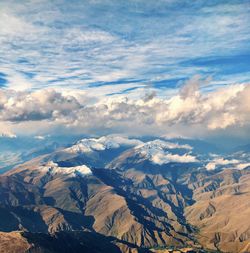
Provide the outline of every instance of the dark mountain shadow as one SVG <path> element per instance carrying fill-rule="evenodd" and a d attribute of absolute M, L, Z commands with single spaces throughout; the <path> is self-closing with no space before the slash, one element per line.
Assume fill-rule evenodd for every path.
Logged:
<path fill-rule="evenodd" d="M 38 212 L 34 212 L 33 210 L 29 210 L 24 208 L 20 206 L 16 207 L 6 208 L 4 207 L 0 207 L 0 231 L 8 232 L 22 229 L 26 229 L 30 231 L 37 232 L 47 232 L 47 226 Z"/>
<path fill-rule="evenodd" d="M 66 221 L 72 226 L 73 230 L 77 230 L 88 229 L 92 231 L 94 231 L 92 226 L 93 226 L 95 220 L 93 216 L 87 216 L 82 213 L 78 213 L 67 211 L 57 208 L 63 215 Z"/>
<path fill-rule="evenodd" d="M 17 218 L 11 213 L 10 212 L 7 208 L 0 206 L 0 218 L 1 216 L 0 223 L 0 231 L 9 232 L 14 231 L 19 229 L 19 222 Z"/>
<path fill-rule="evenodd" d="M 138 253 L 146 253 L 151 251 L 144 249 L 140 249 L 136 246 L 132 244 L 125 242 L 117 240 L 112 237 L 107 237 L 102 235 L 95 232 L 79 231 L 74 231 L 70 232 L 58 232 L 52 235 L 45 234 L 39 233 L 33 233 L 25 232 L 21 235 L 27 239 L 30 244 L 33 244 L 33 247 L 26 252 L 33 253 L 48 253 L 46 252 L 55 253 L 91 253 L 122 253 L 119 247 L 114 244 L 117 242 L 122 243 L 126 246 L 138 249 Z"/>
<path fill-rule="evenodd" d="M 17 206 L 18 207 L 13 207 L 8 211 L 11 213 L 18 219 L 20 226 L 19 224 L 19 229 L 27 229 L 28 231 L 39 232 L 47 232 L 47 225 L 44 221 L 42 217 L 39 212 L 34 211 L 31 209 L 26 209 L 25 207 Z"/>

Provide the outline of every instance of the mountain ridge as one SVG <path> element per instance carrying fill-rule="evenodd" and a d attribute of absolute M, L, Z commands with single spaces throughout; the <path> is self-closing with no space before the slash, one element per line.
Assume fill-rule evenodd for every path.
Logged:
<path fill-rule="evenodd" d="M 21 230 L 30 233 L 54 234 L 63 232 L 88 231 L 128 243 L 134 247 L 148 249 L 161 247 L 166 249 L 170 247 L 182 248 L 187 247 L 191 248 L 196 252 L 202 252 L 203 248 L 228 252 L 245 252 L 250 251 L 249 241 L 248 224 L 242 229 L 241 222 L 233 217 L 243 206 L 247 217 L 249 208 L 247 204 L 234 206 L 227 216 L 234 226 L 234 231 L 224 234 L 228 223 L 224 218 L 224 207 L 247 200 L 250 187 L 248 180 L 250 169 L 223 169 L 207 170 L 203 162 L 182 162 L 165 160 L 164 164 L 156 162 L 151 157 L 153 147 L 153 156 L 159 153 L 163 155 L 174 154 L 181 156 L 187 152 L 191 155 L 199 156 L 192 153 L 192 147 L 186 145 L 161 141 L 157 141 L 126 147 L 124 151 L 120 147 L 103 149 L 103 146 L 97 146 L 99 150 L 75 152 L 69 154 L 67 148 L 34 159 L 16 167 L 0 176 L 0 213 L 3 218 L 0 222 L 0 231 L 7 232 Z M 113 159 L 102 160 L 102 154 L 119 150 L 117 156 Z M 95 167 L 100 156 L 101 162 L 107 165 L 101 167 Z M 131 250 L 123 246 L 122 253 Z M 144 147 L 151 152 L 144 154 Z M 219 227 L 214 228 L 213 223 L 217 223 Z"/>

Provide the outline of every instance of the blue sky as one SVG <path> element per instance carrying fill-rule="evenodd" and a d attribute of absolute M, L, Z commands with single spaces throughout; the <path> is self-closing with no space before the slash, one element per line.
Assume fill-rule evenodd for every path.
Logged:
<path fill-rule="evenodd" d="M 140 87 L 153 87 L 157 89 L 171 89 L 181 86 L 184 81 L 197 74 L 205 78 L 211 77 L 210 85 L 224 85 L 233 83 L 248 82 L 250 77 L 250 45 L 249 41 L 250 33 L 250 1 L 176 1 L 172 0 L 146 1 L 137 0 L 131 1 L 98 0 L 88 1 L 43 1 L 31 0 L 29 1 L 0 1 L 0 19 L 3 26 L 0 30 L 0 43 L 1 47 L 0 64 L 0 85 L 20 90 L 27 89 L 39 89 L 47 87 L 70 87 L 80 89 L 93 88 L 108 85 L 108 86 L 120 84 L 118 92 L 125 93 Z M 107 94 L 117 93 L 110 90 Z"/>
<path fill-rule="evenodd" d="M 111 133 L 116 132 L 137 132 L 145 134 L 173 132 L 178 135 L 201 135 L 215 133 L 223 135 L 237 134 L 244 138 L 250 128 L 249 119 L 250 108 L 248 104 L 250 76 L 250 2 L 245 0 L 223 1 L 133 0 L 91 0 L 87 1 L 45 0 L 0 0 L 0 106 L 0 128 L 5 131 L 23 133 L 27 128 L 40 134 L 63 129 L 72 132 L 72 128 L 80 133 L 97 132 Z"/>

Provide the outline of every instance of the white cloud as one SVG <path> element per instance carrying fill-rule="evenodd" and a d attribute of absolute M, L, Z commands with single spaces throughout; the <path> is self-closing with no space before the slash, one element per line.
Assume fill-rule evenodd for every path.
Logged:
<path fill-rule="evenodd" d="M 163 1 L 145 4 L 142 0 L 133 4 L 129 1 L 124 4 L 113 2 L 93 4 L 91 1 L 81 2 L 72 6 L 66 1 L 57 2 L 45 1 L 0 1 L 0 23 L 5 25 L 0 26 L 1 70 L 7 74 L 8 86 L 14 89 L 21 90 L 34 88 L 53 87 L 63 87 L 86 88 L 87 84 L 98 82 L 118 82 L 122 80 L 144 79 L 148 83 L 176 78 L 182 79 L 200 72 L 217 72 L 212 66 L 181 66 L 181 62 L 190 60 L 190 55 L 193 58 L 208 57 L 212 55 L 225 55 L 237 53 L 238 48 L 247 46 L 247 42 L 249 38 L 248 27 L 248 16 L 246 4 L 232 4 L 218 3 L 213 6 L 203 5 L 199 10 L 200 15 L 192 15 L 196 10 L 191 3 L 186 5 L 189 11 L 180 13 L 177 23 L 174 17 L 175 12 L 171 12 L 168 1 Z M 159 15 L 157 18 L 153 15 L 146 19 L 137 13 L 152 14 L 152 10 L 161 12 L 165 9 L 167 15 Z M 234 76 L 223 75 L 231 83 Z M 113 9 L 112 14 L 107 15 L 113 6 L 118 7 Z M 26 77 L 31 71 L 34 77 Z M 241 82 L 243 73 L 239 74 Z M 133 85 L 140 86 L 141 82 Z M 230 36 L 237 33 L 237 36 Z"/>
<path fill-rule="evenodd" d="M 19 37 L 23 36 L 24 33 L 26 35 L 24 36 L 30 35 L 37 30 L 35 28 L 30 22 L 27 22 L 23 19 L 14 15 L 14 14 L 7 9 L 2 9 L 0 13 L 0 22 L 5 25 L 2 25 L 0 28 L 0 38 L 3 40 L 9 39 L 8 36 L 12 38 L 14 37 L 21 36 Z"/>
<path fill-rule="evenodd" d="M 138 152 L 145 157 L 153 162 L 153 163 L 161 165 L 173 162 L 184 163 L 189 163 L 196 162 L 198 161 L 196 157 L 188 153 L 183 154 L 171 153 L 173 150 L 178 149 L 190 150 L 193 148 L 188 145 L 179 145 L 181 144 L 165 141 L 159 140 L 155 140 L 140 145 L 136 147 L 135 146 L 135 151 Z"/>
<path fill-rule="evenodd" d="M 37 91 L 30 93 L 19 92 L 8 90 L 4 90 L 0 91 L 0 108 L 2 108 L 2 112 L 0 114 L 0 119 L 4 121 L 10 121 L 14 122 L 25 121 L 37 121 L 45 119 L 49 120 L 56 119 L 64 114 L 65 116 L 76 109 L 80 109 L 82 107 L 75 98 L 71 96 L 63 96 L 62 94 L 51 89 Z"/>
<path fill-rule="evenodd" d="M 66 1 L 54 2 L 45 0 L 39 1 L 4 1 L 0 1 L 0 23 L 5 25 L 0 26 L 0 57 L 1 63 L 0 72 L 4 74 L 8 88 L 0 91 L 0 127 L 2 132 L 31 133 L 40 135 L 52 131 L 65 131 L 77 133 L 105 134 L 113 133 L 167 135 L 195 137 L 205 134 L 236 127 L 234 134 L 250 127 L 249 121 L 250 105 L 249 101 L 250 89 L 248 84 L 229 85 L 215 91 L 216 84 L 222 85 L 249 80 L 249 72 L 244 72 L 232 73 L 215 77 L 219 73 L 225 72 L 222 65 L 219 69 L 220 58 L 215 65 L 204 64 L 200 66 L 194 64 L 197 60 L 210 59 L 217 55 L 224 61 L 228 55 L 239 55 L 239 50 L 244 55 L 249 37 L 247 4 L 218 3 L 212 6 L 202 5 L 199 10 L 200 15 L 191 15 L 198 12 L 191 3 L 187 5 L 187 12 L 180 11 L 177 23 L 169 1 L 149 2 L 139 1 L 131 5 L 130 1 L 122 4 L 117 2 L 89 1 L 72 5 Z M 203 80 L 196 74 L 208 72 L 215 76 L 212 86 L 206 87 L 209 93 L 201 93 L 199 89 L 210 80 Z M 182 80 L 193 75 L 195 76 L 182 87 L 179 93 L 176 88 L 179 84 L 177 80 Z M 176 84 L 169 88 L 168 82 L 175 80 Z M 157 18 L 151 11 L 160 12 Z M 159 88 L 157 82 L 164 86 L 164 90 Z M 108 99 L 107 94 L 117 94 Z M 115 8 L 109 13 L 110 4 Z M 142 12 L 149 18 L 144 18 Z"/>
<path fill-rule="evenodd" d="M 206 169 L 209 170 L 213 170 L 217 168 L 217 166 L 224 166 L 226 167 L 228 165 L 235 165 L 240 163 L 240 161 L 235 159 L 230 159 L 232 160 L 221 158 L 216 158 L 210 162 L 206 165 Z"/>
<path fill-rule="evenodd" d="M 213 170 L 219 167 L 225 169 L 237 169 L 241 170 L 249 166 L 250 166 L 250 163 L 246 161 L 243 161 L 245 160 L 241 158 L 243 157 L 238 157 L 241 159 L 226 159 L 221 157 L 217 157 L 213 159 L 213 160 L 206 164 L 206 169 L 209 170 Z"/>
<path fill-rule="evenodd" d="M 198 161 L 195 156 L 194 156 L 187 154 L 182 155 L 174 154 L 170 154 L 172 153 L 166 154 L 165 154 L 160 153 L 156 154 L 151 158 L 153 162 L 160 165 L 172 162 L 181 163 L 189 163 L 198 162 Z"/>
<path fill-rule="evenodd" d="M 62 129 L 74 129 L 78 132 L 85 133 L 95 133 L 98 129 L 106 133 L 123 132 L 127 134 L 147 133 L 160 135 L 172 130 L 177 134 L 181 135 L 185 135 L 185 131 L 193 130 L 195 134 L 199 134 L 198 130 L 205 132 L 212 132 L 221 129 L 226 129 L 235 126 L 240 130 L 249 127 L 249 118 L 250 108 L 249 104 L 250 88 L 249 84 L 231 85 L 211 92 L 203 94 L 198 90 L 184 97 L 178 94 L 170 98 L 161 98 L 154 96 L 150 99 L 130 98 L 123 95 L 112 97 L 90 97 L 84 92 L 82 93 L 62 91 L 51 89 L 47 89 L 31 92 L 18 92 L 6 89 L 0 91 L 0 123 L 6 126 L 11 124 L 12 128 L 18 129 L 22 125 L 34 123 L 37 124 L 39 131 L 39 123 L 45 132 L 51 128 L 59 127 Z M 178 130 L 184 129 L 184 133 Z"/>

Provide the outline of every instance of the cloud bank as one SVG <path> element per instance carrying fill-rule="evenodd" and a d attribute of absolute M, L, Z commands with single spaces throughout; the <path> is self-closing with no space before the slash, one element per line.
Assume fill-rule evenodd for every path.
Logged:
<path fill-rule="evenodd" d="M 19 92 L 7 89 L 0 90 L 0 125 L 11 126 L 14 130 L 22 129 L 29 125 L 36 126 L 38 135 L 41 131 L 48 132 L 58 127 L 66 131 L 70 131 L 73 129 L 80 133 L 94 133 L 99 130 L 108 133 L 124 133 L 129 134 L 133 133 L 152 134 L 166 133 L 171 129 L 177 131 L 183 128 L 203 129 L 204 132 L 212 132 L 221 129 L 226 129 L 236 126 L 239 130 L 249 127 L 250 103 L 249 105 L 250 88 L 249 84 L 230 85 L 213 91 L 204 93 L 200 91 L 197 85 L 191 80 L 181 89 L 179 93 L 169 98 L 160 98 L 154 95 L 139 98 L 127 97 L 123 95 L 114 97 L 90 98 L 87 93 L 70 92 L 51 89 L 47 89 L 31 92 Z"/>

